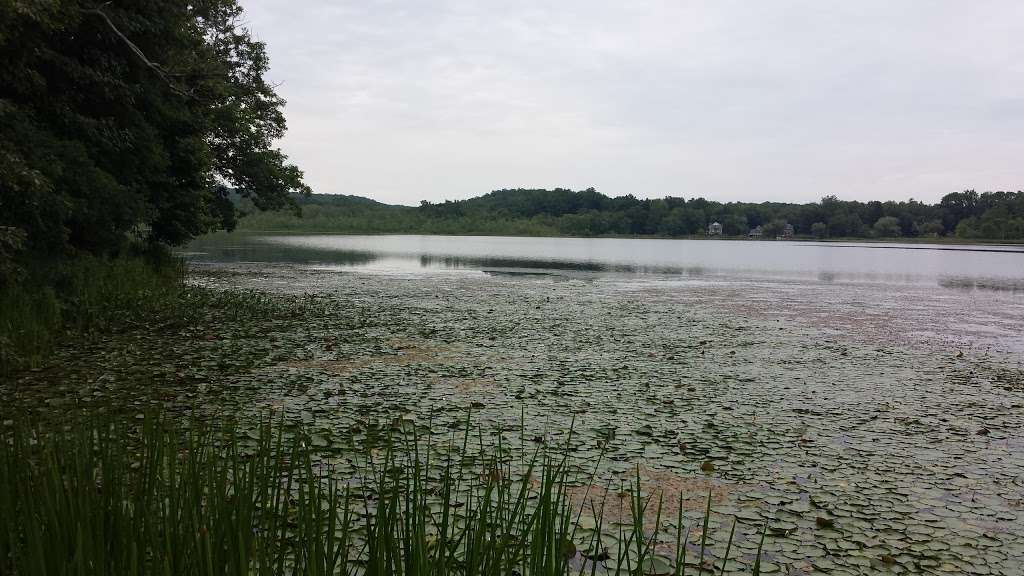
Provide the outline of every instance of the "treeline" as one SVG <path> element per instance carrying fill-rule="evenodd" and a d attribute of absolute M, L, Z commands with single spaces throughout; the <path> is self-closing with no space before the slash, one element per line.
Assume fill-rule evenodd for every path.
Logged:
<path fill-rule="evenodd" d="M 234 227 L 237 213 L 229 195 L 241 195 L 260 209 L 284 209 L 294 206 L 290 193 L 307 191 L 300 172 L 273 144 L 285 131 L 282 100 L 263 76 L 269 65 L 264 46 L 243 27 L 244 15 L 236 0 L 113 2 L 68 0 L 57 2 L 0 2 L 0 228 L 4 237 L 13 238 L 36 258 L 120 254 L 133 240 L 153 244 L 181 244 L 204 232 Z"/>
<path fill-rule="evenodd" d="M 285 131 L 284 103 L 264 76 L 269 64 L 264 46 L 244 27 L 245 17 L 237 0 L 103 2 L 90 0 L 28 1 L 0 1 L 0 375 L 45 362 L 56 343 L 72 341 L 125 324 L 151 321 L 156 311 L 180 314 L 186 310 L 177 304 L 182 275 L 176 261 L 167 258 L 166 245 L 181 245 L 197 235 L 236 226 L 236 197 L 243 197 L 253 208 L 280 210 L 295 206 L 294 193 L 307 192 L 301 173 L 274 144 Z"/>
<path fill-rule="evenodd" d="M 419 207 L 393 206 L 354 196 L 314 195 L 298 199 L 304 216 L 299 218 L 290 213 L 266 212 L 243 218 L 239 227 L 252 230 L 310 231 L 352 233 L 497 234 L 594 236 L 619 235 L 680 237 L 706 234 L 709 223 L 720 223 L 725 236 L 745 236 L 760 226 L 762 237 L 771 238 L 781 234 L 789 224 L 797 236 L 824 238 L 917 238 L 955 237 L 965 239 L 1024 240 L 1024 192 L 977 192 L 973 190 L 948 194 L 936 205 L 917 201 L 844 201 L 830 195 L 815 203 L 724 203 L 698 198 L 667 197 L 656 199 L 639 199 L 633 196 L 608 197 L 591 188 L 584 190 L 505 189 L 467 200 L 432 203 L 424 201 Z"/>

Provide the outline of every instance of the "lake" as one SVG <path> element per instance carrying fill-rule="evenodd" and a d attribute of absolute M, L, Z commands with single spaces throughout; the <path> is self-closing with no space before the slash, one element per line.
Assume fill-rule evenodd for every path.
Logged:
<path fill-rule="evenodd" d="M 312 426 L 325 441 L 358 444 L 375 422 L 414 422 L 443 444 L 473 414 L 472 432 L 480 441 L 529 446 L 569 444 L 584 466 L 600 461 L 598 475 L 606 487 L 639 479 L 644 490 L 682 501 L 685 520 L 699 523 L 707 493 L 713 501 L 711 556 L 720 558 L 732 518 L 739 522 L 729 571 L 749 571 L 762 525 L 770 525 L 764 573 L 813 574 L 937 573 L 1021 574 L 1024 563 L 1024 250 L 1010 246 L 951 246 L 743 241 L 394 236 L 285 236 L 221 235 L 199 240 L 188 248 L 196 283 L 216 289 L 252 291 L 315 302 L 317 313 L 264 321 L 257 313 L 237 330 L 226 325 L 201 346 L 167 335 L 149 344 L 135 340 L 107 358 L 104 370 L 137 369 L 140 357 L 202 383 L 208 409 L 257 414 L 269 408 Z"/>
<path fill-rule="evenodd" d="M 699 276 L 730 278 L 792 278 L 807 281 L 867 281 L 929 283 L 953 287 L 975 287 L 1024 291 L 1024 245 L 961 245 L 699 240 L 388 235 L 376 236 L 308 235 L 218 235 L 193 243 L 189 255 L 194 261 L 245 262 L 284 262 L 382 272 L 476 271 L 481 272 L 572 274 L 645 274 Z"/>
<path fill-rule="evenodd" d="M 376 236 L 219 234 L 197 240 L 184 252 L 195 265 L 207 266 L 268 264 L 302 270 L 336 271 L 427 279 L 441 275 L 540 278 L 594 282 L 629 290 L 648 285 L 675 286 L 679 297 L 700 294 L 700 303 L 835 331 L 869 334 L 883 340 L 1024 354 L 1024 245 L 950 245 L 759 241 L 387 235 Z M 326 287 L 302 284 L 313 276 L 297 274 L 296 279 L 274 289 L 319 290 Z"/>

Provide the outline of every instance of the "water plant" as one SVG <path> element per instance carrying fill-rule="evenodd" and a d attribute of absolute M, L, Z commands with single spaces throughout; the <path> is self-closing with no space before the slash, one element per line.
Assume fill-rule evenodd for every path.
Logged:
<path fill-rule="evenodd" d="M 70 575 L 173 574 L 439 575 L 686 574 L 685 535 L 677 535 L 675 555 L 657 553 L 658 531 L 645 528 L 644 517 L 653 509 L 660 527 L 661 499 L 640 493 L 639 484 L 627 488 L 633 522 L 619 525 L 616 550 L 604 549 L 604 501 L 574 505 L 570 490 L 593 480 L 571 472 L 567 454 L 540 450 L 516 459 L 504 446 L 495 447 L 484 458 L 466 458 L 469 435 L 445 447 L 430 446 L 412 434 L 397 434 L 361 455 L 347 455 L 362 462 L 357 473 L 337 474 L 329 459 L 313 452 L 304 431 L 265 419 L 251 436 L 239 434 L 235 426 L 165 418 L 155 414 L 136 422 L 91 416 L 50 431 L 24 422 L 6 422 L 0 444 L 0 572 L 20 575 L 66 574 Z M 596 523 L 590 530 L 580 528 L 587 513 Z"/>
<path fill-rule="evenodd" d="M 21 369 L 40 367 L 60 340 L 83 339 L 135 326 L 142 326 L 157 317 L 167 320 L 183 319 L 190 311 L 182 294 L 184 288 L 185 266 L 183 260 L 161 253 L 110 258 L 81 257 L 68 262 L 45 260 L 33 263 L 23 278 L 0 285 L 0 377 Z"/>

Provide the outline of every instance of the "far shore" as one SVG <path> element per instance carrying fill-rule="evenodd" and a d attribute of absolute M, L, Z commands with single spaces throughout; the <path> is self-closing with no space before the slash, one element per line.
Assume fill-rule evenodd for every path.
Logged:
<path fill-rule="evenodd" d="M 942 236 L 928 237 L 901 237 L 883 238 L 837 237 L 819 238 L 799 235 L 788 238 L 752 238 L 745 236 L 718 235 L 714 236 L 700 235 L 678 236 L 650 235 L 623 235 L 617 234 L 595 235 L 566 235 L 495 233 L 430 233 L 410 231 L 406 232 L 362 232 L 315 229 L 304 230 L 294 229 L 259 229 L 239 228 L 232 232 L 216 232 L 210 236 L 224 236 L 232 234 L 249 235 L 327 235 L 350 236 L 441 236 L 466 237 L 554 238 L 627 239 L 686 240 L 702 240 L 747 241 L 752 242 L 781 241 L 823 243 L 896 244 L 912 244 L 1004 246 L 1024 246 L 1024 240 L 984 239 L 968 239 Z"/>

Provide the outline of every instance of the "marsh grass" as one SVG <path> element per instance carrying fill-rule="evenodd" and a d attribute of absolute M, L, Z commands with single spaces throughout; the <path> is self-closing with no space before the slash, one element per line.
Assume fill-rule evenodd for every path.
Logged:
<path fill-rule="evenodd" d="M 18 286 L 5 286 L 0 289 L 0 375 L 4 375 L 19 368 L 31 368 L 37 366 L 53 347 L 62 329 L 61 306 L 53 289 L 49 287 L 37 287 L 31 290 Z"/>
<path fill-rule="evenodd" d="M 574 510 L 568 490 L 576 481 L 593 482 L 570 471 L 567 454 L 536 452 L 516 460 L 500 444 L 488 456 L 467 465 L 464 455 L 469 436 L 446 447 L 430 446 L 409 433 L 390 438 L 365 455 L 364 465 L 342 473 L 310 451 L 302 431 L 264 421 L 252 436 L 238 434 L 233 426 L 194 425 L 188 430 L 159 417 L 147 417 L 139 424 L 92 418 L 48 432 L 22 422 L 5 424 L 0 452 L 0 573 L 21 575 L 224 574 L 251 575 L 292 574 L 439 575 L 686 574 L 685 534 L 677 534 L 675 558 L 654 553 L 660 535 L 644 530 L 644 516 L 654 513 L 660 521 L 662 501 L 640 494 L 639 481 L 628 489 L 633 522 L 619 527 L 617 550 L 605 551 L 601 540 L 604 503 Z M 589 534 L 578 527 L 582 513 L 591 513 L 598 524 Z M 701 554 L 709 525 L 704 521 Z"/>
<path fill-rule="evenodd" d="M 45 366 L 50 356 L 57 347 L 137 328 L 178 327 L 221 321 L 235 322 L 255 318 L 290 318 L 312 314 L 325 315 L 327 303 L 324 299 L 312 295 L 282 297 L 251 290 L 218 290 L 192 285 L 186 282 L 186 265 L 183 260 L 163 253 L 107 258 L 81 257 L 69 260 L 35 263 L 18 282 L 0 285 L 0 377 L 17 371 Z"/>
<path fill-rule="evenodd" d="M 61 341 L 88 338 L 93 335 L 143 323 L 156 315 L 170 316 L 179 312 L 185 271 L 183 261 L 164 255 L 141 256 L 137 255 L 110 259 L 87 257 L 57 261 L 40 261 L 27 268 L 26 274 L 18 281 L 0 286 L 0 375 L 20 369 L 37 367 L 44 363 L 47 356 Z"/>

